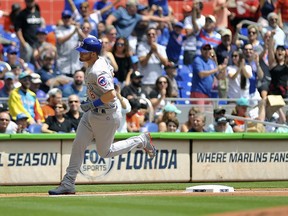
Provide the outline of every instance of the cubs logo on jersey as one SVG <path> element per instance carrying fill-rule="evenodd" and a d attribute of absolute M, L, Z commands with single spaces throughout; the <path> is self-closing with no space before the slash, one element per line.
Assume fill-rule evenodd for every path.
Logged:
<path fill-rule="evenodd" d="M 97 81 L 100 86 L 102 86 L 102 87 L 107 85 L 107 81 L 105 77 L 104 76 L 100 76 Z"/>

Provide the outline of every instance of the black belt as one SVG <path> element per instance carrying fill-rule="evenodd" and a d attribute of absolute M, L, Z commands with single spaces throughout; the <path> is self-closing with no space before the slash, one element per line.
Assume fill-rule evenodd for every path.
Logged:
<path fill-rule="evenodd" d="M 106 114 L 106 113 L 105 109 L 100 108 L 96 108 L 92 111 L 99 113 Z"/>

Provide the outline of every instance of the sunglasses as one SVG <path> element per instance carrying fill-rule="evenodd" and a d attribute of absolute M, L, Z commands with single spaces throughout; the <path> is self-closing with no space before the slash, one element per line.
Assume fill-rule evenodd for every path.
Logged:
<path fill-rule="evenodd" d="M 125 44 L 123 43 L 116 43 L 116 46 L 120 47 L 124 47 Z"/>
<path fill-rule="evenodd" d="M 202 50 L 206 51 L 210 51 L 212 49 L 210 48 L 203 48 Z"/>
<path fill-rule="evenodd" d="M 80 102 L 76 100 L 72 100 L 68 102 L 70 103 L 68 104 L 76 103 Z"/>
<path fill-rule="evenodd" d="M 232 55 L 233 58 L 236 57 L 240 56 L 238 55 Z"/>
<path fill-rule="evenodd" d="M 249 31 L 249 33 L 248 31 L 249 35 L 253 35 L 257 33 L 254 31 Z"/>

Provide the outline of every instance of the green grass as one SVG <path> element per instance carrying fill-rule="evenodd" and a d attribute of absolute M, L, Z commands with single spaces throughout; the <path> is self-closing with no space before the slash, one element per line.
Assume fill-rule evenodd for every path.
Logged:
<path fill-rule="evenodd" d="M 264 208 L 287 205 L 288 201 L 288 197 L 242 196 L 106 196 L 89 196 L 33 197 L 12 197 L 0 198 L 0 216 L 47 216 L 79 216 L 83 215 L 88 216 L 128 216 L 132 215 L 141 216 L 151 216 L 149 215 L 166 216 L 206 215 L 225 212 L 246 210 Z M 90 185 L 77 185 L 76 189 L 80 192 L 100 192 L 150 190 L 183 190 L 187 187 L 203 184 L 218 184 L 230 186 L 236 189 L 267 188 L 288 188 L 288 181 L 276 182 L 241 182 L 237 183 L 233 182 L 213 183 L 191 183 L 135 184 L 120 184 Z M 0 186 L 0 193 L 44 193 L 55 186 Z"/>

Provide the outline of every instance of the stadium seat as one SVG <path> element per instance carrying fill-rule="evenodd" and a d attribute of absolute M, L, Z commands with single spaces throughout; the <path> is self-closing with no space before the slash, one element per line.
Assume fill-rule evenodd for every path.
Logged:
<path fill-rule="evenodd" d="M 41 130 L 42 125 L 38 124 L 31 124 L 30 126 L 29 124 L 28 131 L 30 133 L 42 133 Z"/>

